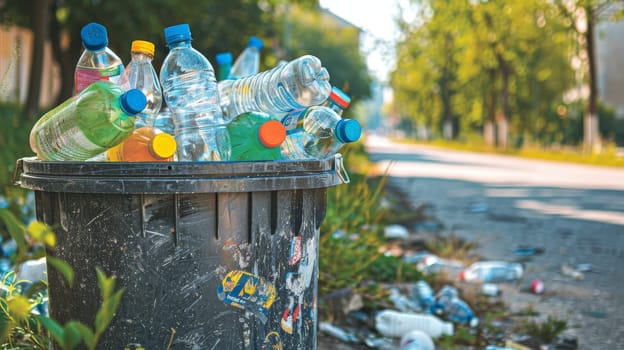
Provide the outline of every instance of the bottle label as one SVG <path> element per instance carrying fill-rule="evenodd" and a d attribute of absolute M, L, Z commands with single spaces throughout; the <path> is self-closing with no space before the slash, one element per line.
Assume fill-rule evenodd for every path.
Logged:
<path fill-rule="evenodd" d="M 303 129 L 303 125 L 304 119 L 307 114 L 307 110 L 296 110 L 291 112 L 282 118 L 281 122 L 284 126 L 286 130 L 286 134 L 289 135 L 294 133 L 301 129 Z"/>
<path fill-rule="evenodd" d="M 110 80 L 110 78 L 116 77 L 122 74 L 122 69 L 123 69 L 121 65 L 116 65 L 116 66 L 105 68 L 100 69 L 94 68 L 76 68 L 75 75 L 75 89 L 76 93 L 78 93 L 94 82 L 100 80 Z"/>
<path fill-rule="evenodd" d="M 63 130 L 62 126 L 56 127 L 44 128 L 40 129 L 37 138 L 37 145 L 41 155 L 50 160 L 84 160 L 102 152 L 106 149 L 90 141 L 83 132 L 76 126 L 69 129 L 63 135 L 59 135 L 55 130 Z"/>

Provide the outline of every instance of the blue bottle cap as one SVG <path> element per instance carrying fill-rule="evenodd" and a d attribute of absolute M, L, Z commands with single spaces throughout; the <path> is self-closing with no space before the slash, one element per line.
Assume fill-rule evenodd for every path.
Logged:
<path fill-rule="evenodd" d="M 219 65 L 231 64 L 233 59 L 232 53 L 228 52 L 223 52 L 215 54 L 215 58 L 217 63 Z"/>
<path fill-rule="evenodd" d="M 131 89 L 126 92 L 120 97 L 120 102 L 122 109 L 126 114 L 131 115 L 135 115 L 141 112 L 145 107 L 147 102 L 144 94 L 140 90 L 136 89 Z"/>
<path fill-rule="evenodd" d="M 248 47 L 254 47 L 258 49 L 259 50 L 261 50 L 263 46 L 263 42 L 260 38 L 253 36 L 252 36 L 249 38 Z"/>
<path fill-rule="evenodd" d="M 102 25 L 98 23 L 92 22 L 82 27 L 80 34 L 82 42 L 84 48 L 90 51 L 98 51 L 104 49 L 108 44 L 108 37 L 106 28 Z"/>
<path fill-rule="evenodd" d="M 344 143 L 355 142 L 360 138 L 361 134 L 361 127 L 359 122 L 353 119 L 342 119 L 337 123 L 336 128 L 336 133 L 338 140 Z"/>
<path fill-rule="evenodd" d="M 185 24 L 180 24 L 164 28 L 164 33 L 167 45 L 169 45 L 177 42 L 191 40 L 191 35 L 190 28 L 189 24 L 183 23 Z"/>

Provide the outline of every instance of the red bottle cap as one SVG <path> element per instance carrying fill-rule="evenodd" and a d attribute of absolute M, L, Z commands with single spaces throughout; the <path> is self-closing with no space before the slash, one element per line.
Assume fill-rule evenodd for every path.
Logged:
<path fill-rule="evenodd" d="M 269 121 L 265 122 L 259 127 L 258 132 L 258 137 L 261 144 L 268 148 L 273 148 L 279 146 L 285 140 L 286 134 L 286 130 L 284 126 L 278 121 L 274 120 Z"/>

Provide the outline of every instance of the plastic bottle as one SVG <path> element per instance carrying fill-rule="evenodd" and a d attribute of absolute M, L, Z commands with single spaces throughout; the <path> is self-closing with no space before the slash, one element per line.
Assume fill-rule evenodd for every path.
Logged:
<path fill-rule="evenodd" d="M 228 112 L 225 118 L 232 118 L 245 112 L 254 111 L 259 111 L 273 115 L 279 116 L 294 110 L 320 104 L 327 99 L 330 93 L 329 74 L 318 58 L 310 55 L 304 55 L 288 63 L 254 75 L 234 80 L 224 80 L 219 82 L 219 90 L 222 109 Z"/>
<path fill-rule="evenodd" d="M 448 285 L 444 285 L 436 295 L 435 302 L 432 309 L 434 313 L 439 314 L 444 314 L 448 309 L 454 299 L 458 298 L 458 292 L 456 288 L 452 286 Z"/>
<path fill-rule="evenodd" d="M 149 126 L 151 126 L 169 134 L 174 136 L 175 130 L 175 126 L 172 113 L 167 107 L 161 109 L 159 113 L 149 122 Z"/>
<path fill-rule="evenodd" d="M 430 336 L 426 333 L 422 331 L 418 330 L 413 330 L 401 337 L 400 346 L 400 350 L 435 350 L 435 346 Z"/>
<path fill-rule="evenodd" d="M 228 79 L 232 67 L 233 55 L 229 52 L 222 52 L 215 55 L 215 59 L 217 63 L 217 71 L 218 73 L 217 80 L 220 81 Z"/>
<path fill-rule="evenodd" d="M 124 65 L 118 55 L 108 48 L 108 36 L 106 28 L 100 24 L 93 22 L 84 26 L 81 30 L 80 34 L 84 51 L 79 59 L 75 69 L 74 94 L 78 94 L 84 89 L 92 83 L 98 80 L 109 80 L 114 83 L 119 83 L 124 70 Z"/>
<path fill-rule="evenodd" d="M 284 140 L 286 135 L 286 131 L 283 125 L 275 118 L 267 114 L 259 112 L 250 112 L 239 115 L 228 123 L 227 128 L 231 145 L 231 153 L 229 159 L 240 161 L 263 160 L 277 160 L 281 158 L 280 146 Z"/>
<path fill-rule="evenodd" d="M 378 332 L 384 336 L 391 337 L 401 337 L 413 330 L 420 330 L 426 333 L 431 337 L 436 338 L 444 334 L 453 335 L 453 324 L 441 320 L 434 315 L 424 314 L 404 313 L 392 310 L 383 310 L 376 315 L 375 320 L 375 326 Z"/>
<path fill-rule="evenodd" d="M 131 61 L 127 66 L 121 79 L 120 85 L 127 90 L 133 88 L 140 90 L 146 97 L 147 103 L 145 108 L 136 116 L 135 127 L 138 128 L 148 125 L 153 118 L 159 113 L 162 105 L 162 92 L 157 74 L 152 64 L 154 53 L 154 44 L 148 41 L 136 40 L 131 43 Z"/>
<path fill-rule="evenodd" d="M 234 62 L 231 68 L 228 78 L 231 79 L 239 79 L 259 73 L 260 59 L 260 53 L 264 44 L 261 39 L 253 36 L 250 38 L 247 46 Z"/>
<path fill-rule="evenodd" d="M 389 293 L 389 298 L 393 303 L 396 308 L 401 311 L 419 311 L 420 308 L 418 304 L 404 295 L 396 288 L 389 288 L 390 295 Z"/>
<path fill-rule="evenodd" d="M 427 282 L 423 280 L 420 280 L 414 284 L 411 295 L 413 299 L 417 301 L 424 312 L 432 312 L 432 308 L 435 302 L 433 290 Z"/>
<path fill-rule="evenodd" d="M 445 314 L 447 319 L 451 321 L 467 325 L 471 327 L 475 327 L 479 324 L 479 320 L 474 313 L 468 304 L 464 301 L 458 298 L 454 298 L 447 306 L 445 310 Z"/>
<path fill-rule="evenodd" d="M 282 146 L 282 154 L 285 159 L 324 159 L 333 155 L 346 143 L 357 141 L 361 134 L 361 125 L 354 119 L 342 119 L 341 114 L 343 109 L 347 107 L 350 101 L 348 97 L 335 88 L 333 88 L 329 98 L 329 106 L 314 106 L 287 114 L 282 120 L 287 130 L 287 137 Z"/>
<path fill-rule="evenodd" d="M 331 324 L 327 322 L 319 322 L 319 330 L 332 336 L 344 342 L 351 343 L 356 343 L 360 340 L 353 334 L 349 333 L 341 328 Z"/>
<path fill-rule="evenodd" d="M 30 146 L 40 159 L 60 161 L 67 160 L 85 160 L 103 152 L 121 142 L 134 131 L 134 116 L 144 108 L 146 104 L 145 96 L 139 90 L 133 89 L 124 92 L 123 88 L 113 83 L 106 81 L 97 81 L 89 86 L 79 94 L 67 100 L 41 117 L 32 128 L 30 135 Z"/>
<path fill-rule="evenodd" d="M 523 268 L 521 264 L 502 261 L 484 261 L 480 262 L 476 262 L 471 265 L 460 273 L 460 279 L 465 281 L 486 282 L 498 282 L 511 281 L 522 278 L 523 272 Z"/>
<path fill-rule="evenodd" d="M 111 148 L 106 151 L 106 159 L 109 161 L 148 162 L 160 162 L 173 161 L 176 148 L 176 143 L 174 137 L 158 129 L 150 127 L 142 127 L 137 129 L 121 143 Z"/>
<path fill-rule="evenodd" d="M 178 151 L 178 160 L 183 161 L 212 161 L 224 159 L 219 151 L 221 143 L 227 143 L 227 134 L 220 106 L 214 69 L 206 57 L 192 47 L 191 42 L 191 32 L 188 24 L 179 24 L 164 29 L 165 38 L 170 50 L 162 65 L 160 73 L 160 80 L 163 87 L 163 95 L 168 107 L 173 114 L 175 125 L 175 135 Z"/>

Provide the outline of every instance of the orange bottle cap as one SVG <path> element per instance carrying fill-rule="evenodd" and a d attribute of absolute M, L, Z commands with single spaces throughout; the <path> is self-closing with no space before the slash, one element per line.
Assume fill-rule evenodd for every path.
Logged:
<path fill-rule="evenodd" d="M 155 155 L 161 158 L 168 158 L 172 156 L 176 151 L 177 146 L 174 138 L 170 134 L 164 133 L 160 133 L 155 135 L 151 142 L 154 155 Z"/>
<path fill-rule="evenodd" d="M 265 122 L 259 127 L 258 132 L 258 137 L 262 145 L 268 148 L 273 148 L 278 146 L 285 140 L 286 136 L 286 130 L 284 126 L 278 121 L 274 120 L 270 120 Z"/>
<path fill-rule="evenodd" d="M 154 55 L 155 50 L 155 46 L 153 43 L 146 41 L 138 40 L 136 40 L 132 42 L 131 47 L 131 52 L 139 52 L 148 54 L 152 56 Z"/>

